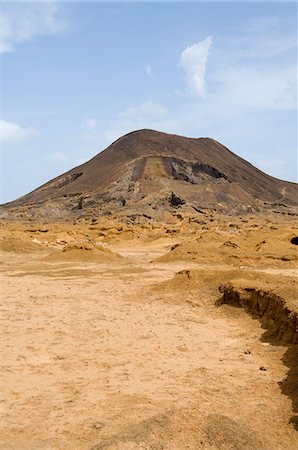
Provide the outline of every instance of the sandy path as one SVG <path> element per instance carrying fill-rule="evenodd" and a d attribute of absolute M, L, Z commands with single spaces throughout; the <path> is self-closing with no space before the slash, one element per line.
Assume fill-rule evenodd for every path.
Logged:
<path fill-rule="evenodd" d="M 12 271 L 4 270 L 1 275 L 1 285 L 5 285 L 5 297 L 1 308 L 2 326 L 2 396 L 1 444 L 3 449 L 90 449 L 101 442 L 107 442 L 101 448 L 148 448 L 143 446 L 109 445 L 109 438 L 127 426 L 169 411 L 194 411 L 194 421 L 203 421 L 211 414 L 221 414 L 233 418 L 251 429 L 264 443 L 264 449 L 297 449 L 297 434 L 288 423 L 291 413 L 291 400 L 281 394 L 278 384 L 286 375 L 287 369 L 280 361 L 286 349 L 272 346 L 260 342 L 262 331 L 258 323 L 241 311 L 227 307 L 215 308 L 213 299 L 202 308 L 195 308 L 182 301 L 170 302 L 151 289 L 152 284 L 171 278 L 177 270 L 177 265 L 154 266 L 146 263 L 158 249 L 145 249 L 130 267 L 79 265 L 75 267 L 63 264 L 25 266 L 23 261 Z M 161 448 L 220 448 L 219 444 L 204 444 L 199 431 L 189 440 L 198 444 L 172 444 Z"/>

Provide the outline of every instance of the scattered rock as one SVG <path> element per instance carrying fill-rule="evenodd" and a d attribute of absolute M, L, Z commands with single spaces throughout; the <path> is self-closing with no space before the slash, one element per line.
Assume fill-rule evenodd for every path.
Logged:
<path fill-rule="evenodd" d="M 93 428 L 98 431 L 99 431 L 104 427 L 104 423 L 100 422 L 95 422 L 92 424 L 92 428 Z"/>
<path fill-rule="evenodd" d="M 185 202 L 185 201 L 177 196 L 172 192 L 172 193 L 169 199 L 169 203 L 171 207 L 178 207 L 186 203 Z"/>

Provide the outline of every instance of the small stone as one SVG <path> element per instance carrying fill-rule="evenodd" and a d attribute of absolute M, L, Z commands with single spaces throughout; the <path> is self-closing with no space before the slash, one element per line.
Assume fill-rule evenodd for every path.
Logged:
<path fill-rule="evenodd" d="M 94 424 L 93 422 L 92 428 L 96 429 L 97 431 L 101 430 L 104 426 L 104 424 L 100 422 L 95 422 Z"/>
<path fill-rule="evenodd" d="M 262 366 L 260 368 L 261 371 L 265 371 L 268 369 L 266 367 Z"/>

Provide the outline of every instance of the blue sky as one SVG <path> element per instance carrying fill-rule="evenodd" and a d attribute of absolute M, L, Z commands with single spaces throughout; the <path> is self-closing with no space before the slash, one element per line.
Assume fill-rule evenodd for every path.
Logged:
<path fill-rule="evenodd" d="M 1 3 L 1 122 L 2 202 L 11 200 L 92 157 L 120 136 L 134 129 L 147 128 L 194 137 L 208 136 L 218 140 L 239 155 L 271 175 L 283 179 L 296 181 L 297 177 L 297 46 L 296 6 L 295 2 L 237 2 L 139 2 Z"/>

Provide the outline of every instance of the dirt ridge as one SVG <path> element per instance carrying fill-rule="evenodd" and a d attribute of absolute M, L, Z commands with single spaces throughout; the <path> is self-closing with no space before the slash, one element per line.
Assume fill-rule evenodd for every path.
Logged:
<path fill-rule="evenodd" d="M 238 307 L 242 307 L 254 317 L 260 318 L 262 326 L 268 329 L 269 335 L 277 341 L 283 344 L 298 344 L 298 316 L 297 312 L 289 308 L 285 300 L 275 293 L 258 289 L 252 287 L 238 288 L 229 284 L 220 286 L 219 291 L 224 294 L 220 300 L 216 303 L 220 304 L 226 304 Z"/>

